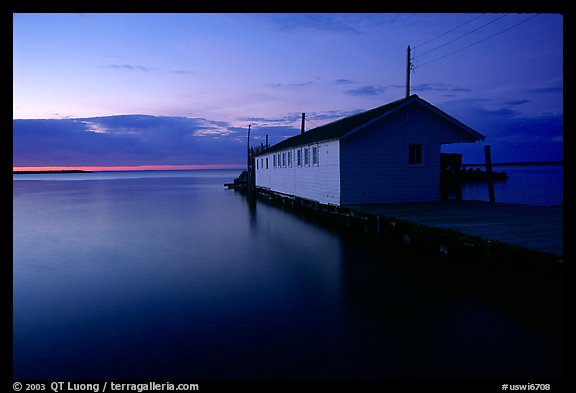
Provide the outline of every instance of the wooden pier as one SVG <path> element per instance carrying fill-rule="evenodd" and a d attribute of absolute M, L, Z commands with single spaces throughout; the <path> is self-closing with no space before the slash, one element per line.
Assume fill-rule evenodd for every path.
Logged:
<path fill-rule="evenodd" d="M 257 189 L 257 198 L 296 211 L 304 213 L 313 219 L 325 220 L 329 225 L 342 225 L 359 233 L 372 234 L 392 246 L 409 247 L 423 253 L 439 256 L 443 259 L 474 261 L 481 263 L 488 263 L 508 261 L 531 264 L 527 261 L 536 261 L 536 265 L 554 265 L 560 269 L 564 259 L 563 244 L 563 208 L 512 204 L 470 200 L 449 200 L 434 202 L 417 202 L 345 206 L 327 205 L 297 197 L 282 194 L 267 190 Z"/>
<path fill-rule="evenodd" d="M 397 220 L 433 228 L 449 230 L 490 242 L 496 242 L 524 248 L 561 257 L 563 256 L 563 208 L 556 208 L 500 203 L 494 204 L 489 202 L 468 200 L 469 201 L 453 201 L 372 205 L 364 205 L 349 207 L 350 211 L 368 216 L 373 216 L 376 220 L 390 222 Z"/>

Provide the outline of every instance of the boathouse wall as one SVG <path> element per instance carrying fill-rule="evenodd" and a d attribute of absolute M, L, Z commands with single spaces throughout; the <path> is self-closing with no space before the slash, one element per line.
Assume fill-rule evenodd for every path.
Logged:
<path fill-rule="evenodd" d="M 256 187 L 302 198 L 313 200 L 325 204 L 340 205 L 340 169 L 339 140 L 332 140 L 299 146 L 274 152 L 269 154 L 262 154 L 257 157 L 256 180 Z M 317 149 L 317 160 L 313 156 L 314 149 Z"/>
<path fill-rule="evenodd" d="M 414 202 L 437 201 L 441 199 L 440 186 L 440 162 L 441 144 L 466 141 L 467 136 L 454 124 L 418 105 L 411 105 L 406 108 L 371 124 L 347 137 L 341 139 L 340 150 L 341 182 L 341 205 L 349 205 L 399 202 Z"/>

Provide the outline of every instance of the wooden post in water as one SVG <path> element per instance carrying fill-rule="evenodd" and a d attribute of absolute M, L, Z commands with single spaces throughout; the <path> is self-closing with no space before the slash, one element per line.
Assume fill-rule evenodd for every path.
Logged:
<path fill-rule="evenodd" d="M 457 180 L 455 183 L 455 188 L 456 200 L 461 201 L 462 201 L 463 198 L 462 193 L 462 182 L 461 180 Z"/>
<path fill-rule="evenodd" d="M 456 200 L 460 201 L 463 199 L 462 196 L 462 189 L 463 185 L 462 176 L 457 176 L 459 177 L 459 179 L 455 181 L 456 195 Z M 462 175 L 462 154 L 456 154 L 452 156 L 456 162 L 454 165 L 455 169 L 459 175 Z"/>
<path fill-rule="evenodd" d="M 493 178 L 492 170 L 491 153 L 491 149 L 490 145 L 485 145 L 484 148 L 485 156 L 485 160 L 487 180 L 488 185 L 489 199 L 490 203 L 495 203 L 494 183 Z"/>

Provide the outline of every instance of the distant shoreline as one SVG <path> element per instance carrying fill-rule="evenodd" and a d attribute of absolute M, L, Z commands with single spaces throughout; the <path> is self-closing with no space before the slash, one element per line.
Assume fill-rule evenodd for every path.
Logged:
<path fill-rule="evenodd" d="M 87 170 L 21 170 L 17 171 L 13 171 L 13 174 L 55 174 L 78 173 L 92 173 L 95 171 Z M 564 161 L 544 161 L 540 162 L 514 162 L 492 163 L 493 166 L 526 166 L 549 165 L 562 165 Z M 463 167 L 484 167 L 486 163 L 473 163 L 471 164 L 462 164 Z M 166 169 L 156 169 L 153 171 L 161 171 Z M 172 168 L 167 170 L 173 170 Z"/>
<path fill-rule="evenodd" d="M 543 161 L 541 162 L 512 162 L 496 163 L 492 163 L 492 166 L 525 166 L 548 165 L 562 165 L 564 161 Z M 462 166 L 467 167 L 485 166 L 485 163 L 478 163 L 474 164 L 462 164 Z"/>
<path fill-rule="evenodd" d="M 36 170 L 38 171 L 31 170 L 29 171 L 26 170 L 22 171 L 13 171 L 13 174 L 52 174 L 73 173 L 93 173 L 93 171 L 83 170 Z"/>

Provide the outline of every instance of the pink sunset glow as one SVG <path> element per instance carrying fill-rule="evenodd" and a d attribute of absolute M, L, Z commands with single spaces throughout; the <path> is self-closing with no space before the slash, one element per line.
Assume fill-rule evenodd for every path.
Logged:
<path fill-rule="evenodd" d="M 73 170 L 96 171 L 124 171 L 147 170 L 189 170 L 212 169 L 240 169 L 244 166 L 241 164 L 201 164 L 197 165 L 152 165 L 130 166 L 32 166 L 28 167 L 20 166 L 14 166 L 12 171 L 56 171 Z"/>

